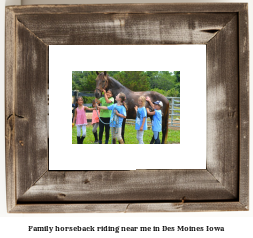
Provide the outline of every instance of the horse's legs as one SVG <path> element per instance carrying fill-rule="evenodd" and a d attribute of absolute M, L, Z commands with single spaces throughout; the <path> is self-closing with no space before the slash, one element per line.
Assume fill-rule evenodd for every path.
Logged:
<path fill-rule="evenodd" d="M 162 144 L 164 144 L 166 131 L 166 127 L 165 129 L 163 125 L 162 128 Z"/>
<path fill-rule="evenodd" d="M 124 135 L 125 127 L 126 119 L 123 119 L 122 126 L 122 128 L 121 135 L 124 142 L 125 144 Z"/>
<path fill-rule="evenodd" d="M 166 116 L 165 114 L 162 118 L 162 144 L 166 143 L 165 142 L 165 139 L 167 143 L 168 128 L 168 121 L 169 111 L 167 111 Z"/>
<path fill-rule="evenodd" d="M 151 138 L 150 144 L 154 144 L 155 141 L 154 136 L 153 134 L 152 140 Z M 153 116 L 150 116 L 151 122 L 151 128 L 152 126 L 152 122 Z"/>

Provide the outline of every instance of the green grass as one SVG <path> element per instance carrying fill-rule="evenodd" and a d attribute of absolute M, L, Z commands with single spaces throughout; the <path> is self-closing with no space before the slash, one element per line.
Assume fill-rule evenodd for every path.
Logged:
<path fill-rule="evenodd" d="M 136 138 L 136 133 L 135 126 L 133 125 L 126 125 L 125 130 L 125 138 L 126 144 L 138 144 L 138 140 Z M 180 130 L 174 130 L 168 129 L 168 134 L 167 143 L 172 144 L 176 143 L 180 143 Z M 92 131 L 92 125 L 88 125 L 86 128 L 86 137 L 84 140 L 83 144 L 94 144 L 94 137 Z M 153 135 L 153 134 L 152 130 L 146 130 L 145 132 L 144 130 L 144 134 L 143 141 L 144 139 L 144 144 L 149 144 Z M 72 144 L 77 144 L 77 134 L 76 127 L 75 125 L 72 129 Z M 162 141 L 162 134 L 161 132 L 159 133 L 160 141 Z M 110 136 L 109 143 L 111 143 L 111 133 Z M 104 136 L 103 140 L 103 144 L 104 144 L 105 138 Z M 99 134 L 99 130 L 98 128 L 98 132 Z"/>

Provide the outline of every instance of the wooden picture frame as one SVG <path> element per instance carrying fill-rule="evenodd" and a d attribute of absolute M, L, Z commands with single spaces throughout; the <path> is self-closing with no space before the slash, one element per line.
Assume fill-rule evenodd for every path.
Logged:
<path fill-rule="evenodd" d="M 61 5 L 15 6 L 6 7 L 6 104 L 5 111 L 6 133 L 6 170 L 7 192 L 7 211 L 13 213 L 42 213 L 53 212 L 75 213 L 82 212 L 137 212 L 236 211 L 247 211 L 249 203 L 249 68 L 248 5 L 243 3 L 202 3 L 198 4 L 129 4 L 107 5 Z M 207 66 L 207 139 L 206 170 L 147 170 L 125 171 L 48 171 L 48 100 L 47 96 L 48 84 L 48 67 L 49 45 L 69 45 L 160 44 L 206 44 Z"/>

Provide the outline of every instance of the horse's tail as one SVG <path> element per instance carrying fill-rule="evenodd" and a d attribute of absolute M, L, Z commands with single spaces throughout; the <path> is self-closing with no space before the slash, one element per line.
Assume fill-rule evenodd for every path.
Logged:
<path fill-rule="evenodd" d="M 164 122 L 163 126 L 165 127 L 165 131 L 164 142 L 162 143 L 166 144 L 167 143 L 168 131 L 168 126 L 169 112 L 169 101 L 165 109 L 164 118 Z"/>

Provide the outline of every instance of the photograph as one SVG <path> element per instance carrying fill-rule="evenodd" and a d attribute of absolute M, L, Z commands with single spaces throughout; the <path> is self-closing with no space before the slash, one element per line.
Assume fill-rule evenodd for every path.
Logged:
<path fill-rule="evenodd" d="M 96 71 L 72 71 L 72 144 L 173 144 L 180 144 L 180 71 L 104 71 L 100 72 Z"/>
<path fill-rule="evenodd" d="M 168 45 L 164 46 L 158 45 L 70 45 L 49 45 L 49 66 L 49 166 L 49 170 L 80 170 L 84 169 L 105 170 L 168 169 L 206 169 L 206 164 L 206 82 L 206 45 L 200 45 Z M 101 159 L 106 151 L 111 150 L 109 146 L 113 146 L 112 153 L 118 156 L 110 156 L 105 160 Z M 97 57 L 102 52 L 109 56 L 110 60 L 98 61 Z M 99 144 L 100 146 L 97 157 L 93 155 L 93 151 Z M 189 153 L 194 154 L 194 159 L 188 160 Z M 119 51 L 123 56 L 120 60 L 116 57 Z M 131 151 L 135 156 L 131 156 L 123 151 Z M 157 56 L 156 60 L 152 60 L 152 56 Z M 71 111 L 69 107 L 71 99 L 72 105 Z M 151 158 L 156 157 L 156 164 Z M 65 95 L 59 99 L 59 95 Z M 121 144 L 125 144 L 122 150 Z M 128 163 L 122 163 L 122 159 Z M 121 160 L 117 159 L 120 154 Z"/>

